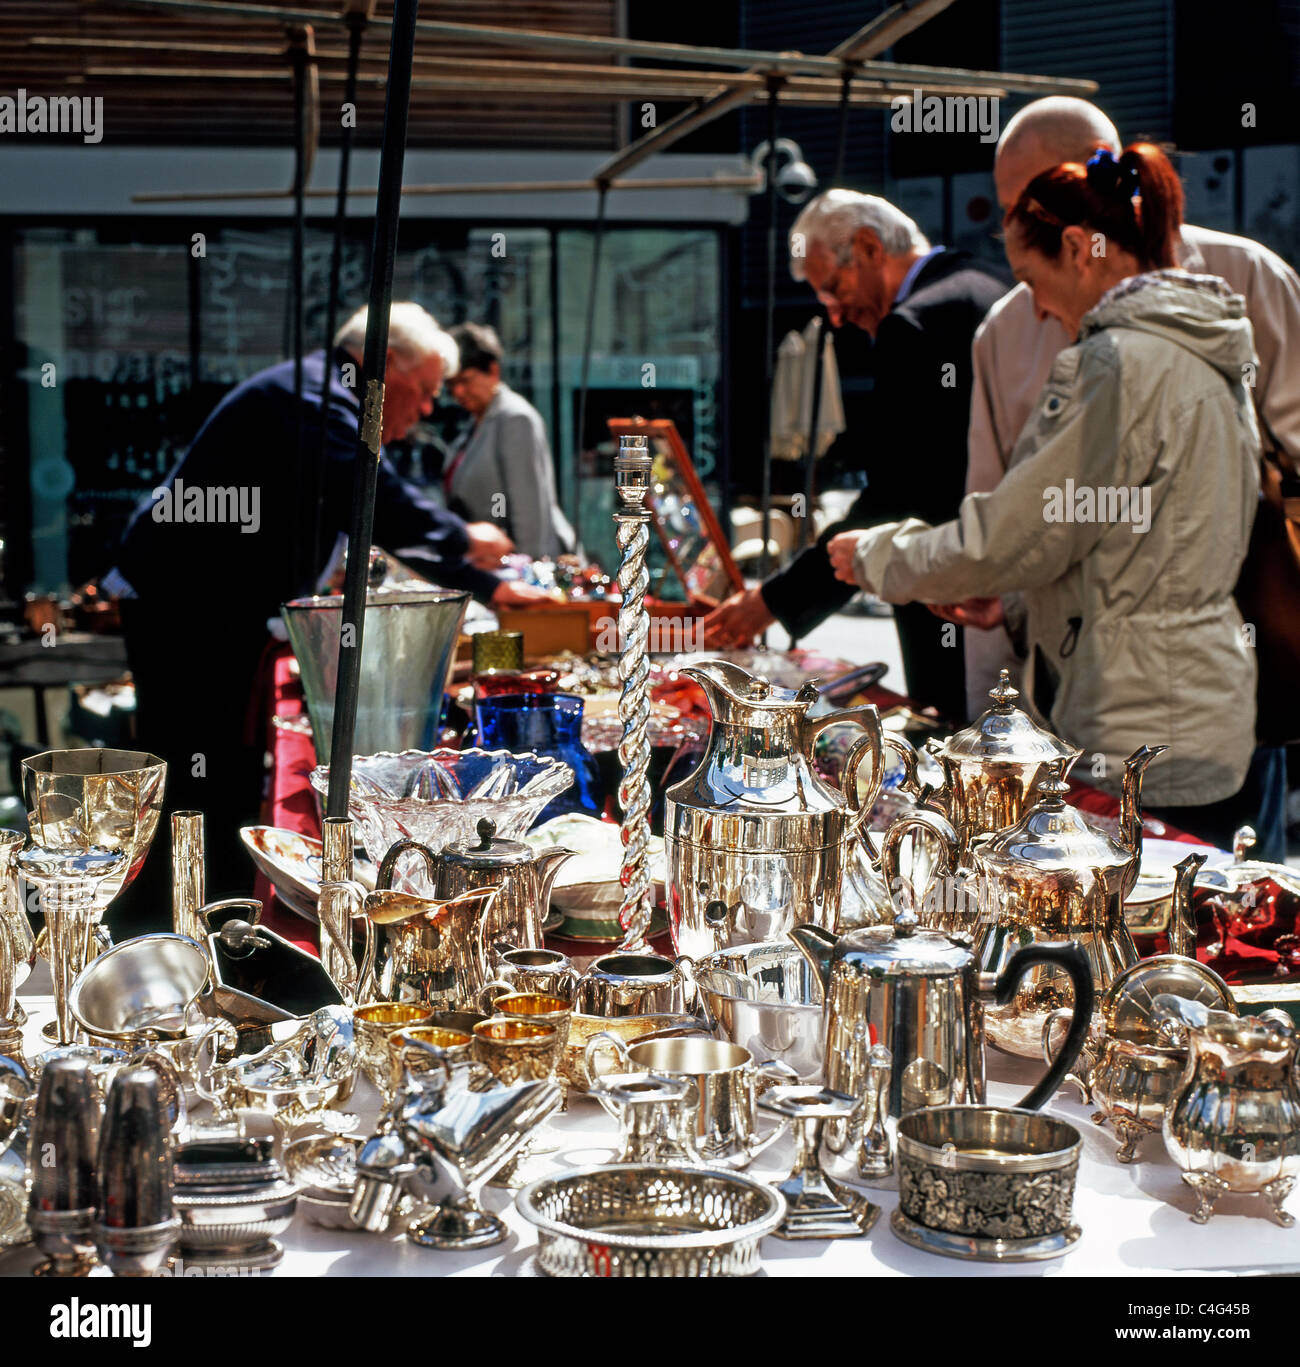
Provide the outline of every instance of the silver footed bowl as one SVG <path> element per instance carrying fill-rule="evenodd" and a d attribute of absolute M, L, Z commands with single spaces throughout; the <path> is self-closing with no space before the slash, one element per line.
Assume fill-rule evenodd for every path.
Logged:
<path fill-rule="evenodd" d="M 189 1010 L 208 985 L 208 960 L 204 947 L 188 937 L 172 933 L 156 933 L 123 941 L 98 955 L 77 975 L 68 998 L 73 1016 L 91 1036 L 116 1040 L 128 1039 L 147 1031 L 167 1039 L 185 1035 Z"/>
<path fill-rule="evenodd" d="M 369 858 L 378 866 L 393 843 L 411 838 L 438 852 L 449 843 L 475 840 L 478 820 L 487 818 L 495 822 L 497 837 L 516 840 L 525 834 L 550 801 L 573 784 L 573 769 L 559 760 L 529 752 L 442 749 L 433 751 L 386 752 L 354 757 L 349 798 L 349 814 L 356 823 Z M 400 890 L 431 898 L 435 892 L 422 865 L 414 864 Z M 310 782 L 323 799 L 329 788 L 329 765 L 313 768 Z"/>
<path fill-rule="evenodd" d="M 785 1214 L 785 1200 L 774 1188 L 736 1173 L 711 1168 L 648 1164 L 618 1164 L 579 1170 L 533 1182 L 516 1196 L 518 1213 L 538 1231 L 537 1265 L 548 1275 L 564 1277 L 720 1277 L 753 1275 L 760 1269 L 760 1240 L 779 1226 Z"/>

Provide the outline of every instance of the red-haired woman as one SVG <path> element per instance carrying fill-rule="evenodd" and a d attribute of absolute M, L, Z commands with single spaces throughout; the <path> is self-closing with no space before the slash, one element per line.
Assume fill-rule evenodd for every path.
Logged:
<path fill-rule="evenodd" d="M 1101 150 L 1086 165 L 1064 164 L 1033 179 L 1005 219 L 1007 257 L 1018 278 L 1030 284 L 1039 313 L 1057 317 L 1077 341 L 1058 356 L 1037 408 L 1019 438 L 1006 476 L 994 492 L 967 496 L 956 520 L 936 528 L 915 520 L 843 534 L 829 544 L 837 575 L 894 602 L 952 603 L 1019 592 L 1025 601 L 1030 695 L 1059 734 L 1086 752 L 1079 775 L 1116 792 L 1124 756 L 1144 743 L 1170 746 L 1147 774 L 1143 793 L 1153 807 L 1180 808 L 1181 824 L 1219 837 L 1247 772 L 1254 744 L 1255 662 L 1232 592 L 1246 549 L 1258 497 L 1259 438 L 1247 385 L 1255 355 L 1242 300 L 1219 278 L 1175 270 L 1173 244 L 1182 216 L 1182 187 L 1166 156 L 1150 144 L 1134 144 L 1117 158 Z"/>

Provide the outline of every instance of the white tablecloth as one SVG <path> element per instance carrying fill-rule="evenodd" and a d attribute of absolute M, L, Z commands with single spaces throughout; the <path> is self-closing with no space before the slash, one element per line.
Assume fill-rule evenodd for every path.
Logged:
<path fill-rule="evenodd" d="M 1060 1092 L 1044 1110 L 1077 1126 L 1084 1140 L 1073 1216 L 1083 1236 L 1065 1257 L 1040 1263 L 995 1265 L 954 1260 L 914 1249 L 900 1241 L 889 1228 L 889 1215 L 897 1204 L 896 1185 L 868 1189 L 882 1212 L 868 1236 L 845 1240 L 790 1242 L 771 1237 L 763 1242 L 764 1269 L 768 1276 L 899 1276 L 954 1275 L 1005 1277 L 1131 1276 L 1145 1273 L 1207 1275 L 1269 1271 L 1300 1273 L 1300 1226 L 1285 1230 L 1266 1217 L 1260 1198 L 1226 1196 L 1208 1225 L 1198 1226 L 1188 1218 L 1196 1203 L 1155 1135 L 1144 1140 L 1141 1163 L 1125 1167 L 1115 1160 L 1116 1141 L 1109 1130 L 1093 1124 L 1072 1090 Z M 515 1211 L 511 1193 L 485 1187 L 482 1204 L 503 1216 L 511 1235 L 502 1245 L 463 1254 L 434 1251 L 411 1244 L 399 1231 L 385 1236 L 320 1229 L 299 1215 L 281 1239 L 287 1256 L 272 1276 L 510 1276 L 535 1274 L 533 1230 Z M 608 1162 L 617 1132 L 613 1122 L 591 1098 L 574 1097 L 570 1111 L 549 1122 L 561 1138 L 561 1152 L 529 1159 L 529 1170 L 536 1175 Z M 1013 1105 L 1036 1080 L 1040 1070 L 1033 1064 L 991 1051 L 988 1057 L 990 1103 Z M 785 1135 L 747 1169 L 752 1177 L 778 1181 L 788 1172 L 792 1149 Z M 52 1000 L 38 991 L 49 981 L 33 974 L 23 999 L 32 1021 L 32 1033 L 52 1015 Z M 0 1252 L 0 1276 L 26 1275 L 41 1256 L 31 1246 Z M 377 1095 L 362 1078 L 348 1107 L 362 1116 L 361 1134 L 367 1134 L 377 1106 Z M 827 1165 L 837 1177 L 853 1177 L 852 1169 L 837 1157 Z M 1288 1202 L 1293 1213 L 1300 1214 L 1299 1191 Z"/>

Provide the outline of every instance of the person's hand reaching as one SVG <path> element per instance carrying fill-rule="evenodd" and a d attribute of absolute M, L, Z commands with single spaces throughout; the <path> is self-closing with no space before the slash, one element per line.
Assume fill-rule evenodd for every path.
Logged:
<path fill-rule="evenodd" d="M 931 612 L 943 619 L 965 627 L 971 627 L 983 630 L 990 630 L 1002 625 L 1005 620 L 1001 597 L 973 597 L 959 602 L 944 604 L 928 604 Z"/>
<path fill-rule="evenodd" d="M 465 556 L 476 569 L 490 570 L 499 566 L 504 556 L 512 553 L 515 548 L 512 539 L 490 522 L 467 523 L 469 543 Z"/>
<path fill-rule="evenodd" d="M 849 531 L 838 534 L 831 538 L 827 545 L 828 554 L 836 579 L 848 584 L 858 586 L 854 571 L 854 559 L 859 542 L 864 533 L 855 531 Z"/>
<path fill-rule="evenodd" d="M 704 617 L 702 623 L 705 645 L 712 648 L 739 647 L 747 646 L 775 620 L 757 587 L 733 595 Z"/>
<path fill-rule="evenodd" d="M 539 587 L 516 581 L 502 581 L 492 595 L 490 602 L 493 608 L 525 608 L 542 603 L 558 603 L 564 601 L 559 595 Z"/>

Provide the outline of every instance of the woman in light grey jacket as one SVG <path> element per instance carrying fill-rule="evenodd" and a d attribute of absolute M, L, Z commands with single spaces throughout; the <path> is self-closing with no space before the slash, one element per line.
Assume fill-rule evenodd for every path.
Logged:
<path fill-rule="evenodd" d="M 502 527 L 512 539 L 518 552 L 538 560 L 574 550 L 574 534 L 558 505 L 554 467 L 543 420 L 535 408 L 501 381 L 502 346 L 493 328 L 467 322 L 450 330 L 460 349 L 460 368 L 448 383 L 454 398 L 475 420 L 467 440 L 453 452 L 444 480 L 449 508 L 472 521 L 491 521 Z"/>
<path fill-rule="evenodd" d="M 1242 787 L 1254 745 L 1256 661 L 1232 592 L 1247 546 L 1258 497 L 1259 438 L 1246 381 L 1255 355 L 1244 303 L 1221 279 L 1173 270 L 1173 237 L 1181 220 L 1181 187 L 1167 159 L 1153 146 L 1138 143 L 1116 161 L 1109 152 L 1037 176 L 1007 216 L 1007 256 L 1017 276 L 1031 286 L 1039 312 L 1058 317 L 1077 342 L 1060 354 L 998 488 L 964 499 L 957 520 L 936 528 L 914 520 L 835 537 L 829 549 L 838 575 L 895 602 L 951 603 L 1021 592 L 1026 606 L 1031 696 L 1059 734 L 1085 752 L 1079 776 L 1117 792 L 1124 757 L 1143 743 L 1170 747 L 1147 773 L 1143 794 L 1152 806 L 1179 807 L 1179 823 L 1196 832 L 1196 812 L 1219 835 L 1219 807 Z"/>

